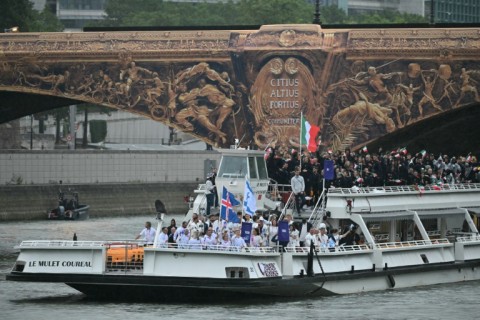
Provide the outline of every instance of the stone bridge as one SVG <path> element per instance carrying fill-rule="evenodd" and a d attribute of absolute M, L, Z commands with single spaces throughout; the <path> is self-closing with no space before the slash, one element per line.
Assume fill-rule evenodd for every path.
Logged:
<path fill-rule="evenodd" d="M 338 29 L 323 29 L 317 25 L 267 25 L 252 31 L 220 30 L 55 33 L 13 33 L 0 35 L 0 123 L 56 107 L 87 102 L 142 115 L 193 135 L 216 146 L 227 147 L 239 139 L 240 145 L 263 148 L 273 143 L 290 148 L 299 146 L 301 112 L 309 123 L 321 127 L 316 142 L 324 149 L 342 150 L 348 147 L 357 148 L 403 128 L 409 128 L 429 118 L 480 103 L 480 28 Z"/>

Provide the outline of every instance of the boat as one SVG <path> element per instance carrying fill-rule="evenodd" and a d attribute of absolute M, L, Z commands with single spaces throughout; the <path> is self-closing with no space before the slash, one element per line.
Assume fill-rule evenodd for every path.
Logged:
<path fill-rule="evenodd" d="M 47 219 L 52 220 L 84 220 L 88 219 L 89 215 L 89 205 L 79 203 L 79 197 L 78 192 L 72 192 L 72 195 L 70 199 L 65 198 L 65 193 L 60 190 L 58 193 L 58 205 L 56 208 L 52 209 L 47 212 Z"/>
<path fill-rule="evenodd" d="M 420 188 L 411 186 L 336 188 L 323 193 L 314 208 L 303 213 L 314 226 L 326 224 L 333 228 L 347 228 L 361 237 L 360 243 L 329 248 L 320 246 L 300 247 L 242 247 L 162 245 L 144 246 L 134 241 L 91 241 L 35 240 L 22 241 L 17 247 L 19 255 L 11 271 L 5 278 L 9 281 L 19 281 L 63 283 L 95 299 L 168 302 L 217 301 L 234 301 L 264 299 L 296 299 L 407 288 L 445 283 L 453 283 L 480 279 L 480 237 L 478 231 L 478 217 L 480 213 L 480 184 L 460 184 Z M 240 200 L 247 178 L 262 211 L 281 210 L 282 217 L 291 218 L 291 193 L 282 208 L 276 208 L 275 185 L 268 178 L 262 151 L 246 150 L 224 150 L 222 156 L 216 181 L 219 190 L 225 187 Z M 204 193 L 199 192 L 190 209 L 188 214 L 201 214 Z M 159 230 L 166 214 L 159 204 L 157 211 Z"/>

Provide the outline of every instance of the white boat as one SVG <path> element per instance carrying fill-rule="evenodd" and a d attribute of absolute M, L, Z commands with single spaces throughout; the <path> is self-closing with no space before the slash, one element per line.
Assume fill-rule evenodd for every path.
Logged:
<path fill-rule="evenodd" d="M 212 246 L 144 247 L 133 241 L 23 241 L 17 248 L 20 252 L 11 272 L 6 277 L 11 281 L 52 282 L 64 283 L 94 298 L 165 301 L 182 301 L 205 300 L 210 301 L 252 299 L 259 297 L 308 297 L 355 293 L 476 280 L 480 279 L 480 238 L 477 227 L 480 210 L 480 184 L 464 184 L 420 189 L 409 186 L 343 189 L 330 189 L 325 201 L 320 202 L 311 213 L 310 221 L 317 225 L 324 222 L 334 227 L 354 224 L 363 240 L 361 244 L 328 248 L 287 248 L 283 251 L 273 247 L 247 248 Z M 226 150 L 223 155 L 217 179 L 219 190 L 225 185 L 231 193 L 242 194 L 246 172 L 254 189 L 257 199 L 268 198 L 268 180 L 262 151 Z M 262 208 L 267 209 L 276 201 L 272 200 Z"/>

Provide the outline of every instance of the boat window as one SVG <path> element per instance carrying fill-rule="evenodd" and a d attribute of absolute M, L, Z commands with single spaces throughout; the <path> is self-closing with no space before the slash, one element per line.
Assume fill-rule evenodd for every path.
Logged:
<path fill-rule="evenodd" d="M 257 173 L 257 169 L 255 161 L 255 157 L 249 157 L 248 160 L 250 173 L 249 171 L 249 178 L 252 179 L 257 179 L 258 177 Z"/>
<path fill-rule="evenodd" d="M 268 179 L 268 175 L 266 166 L 265 161 L 263 157 L 257 157 L 258 174 L 260 180 L 261 179 Z"/>
<path fill-rule="evenodd" d="M 247 161 L 246 157 L 242 157 L 224 156 L 222 159 L 218 173 L 218 177 L 234 177 L 239 178 L 247 176 Z"/>
<path fill-rule="evenodd" d="M 247 268 L 241 267 L 227 267 L 225 268 L 226 272 L 226 276 L 229 278 L 249 278 L 249 273 Z"/>

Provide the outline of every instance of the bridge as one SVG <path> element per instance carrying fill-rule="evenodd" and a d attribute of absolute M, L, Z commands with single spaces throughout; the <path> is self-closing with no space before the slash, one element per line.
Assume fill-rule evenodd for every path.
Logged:
<path fill-rule="evenodd" d="M 65 33 L 8 33 L 0 35 L 0 123 L 41 111 L 73 104 L 92 103 L 141 115 L 188 133 L 218 147 L 229 147 L 237 138 L 241 146 L 264 148 L 271 144 L 298 147 L 300 143 L 300 114 L 311 124 L 321 128 L 316 142 L 324 149 L 340 150 L 359 147 L 443 115 L 447 119 L 457 112 L 479 104 L 480 60 L 480 28 L 423 28 L 323 29 L 318 25 L 266 25 L 257 30 L 130 31 Z"/>

